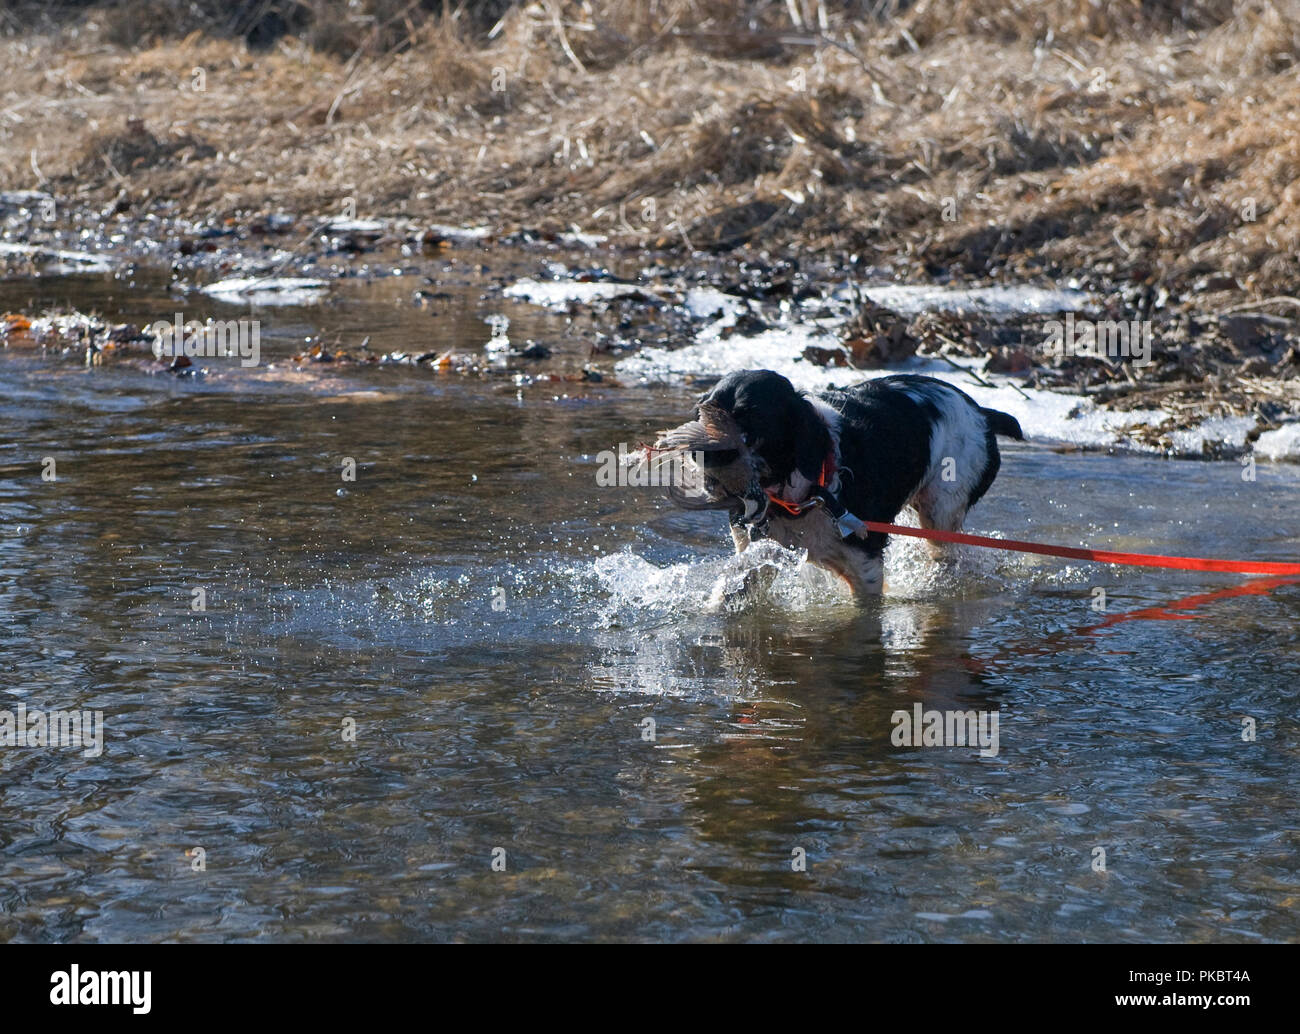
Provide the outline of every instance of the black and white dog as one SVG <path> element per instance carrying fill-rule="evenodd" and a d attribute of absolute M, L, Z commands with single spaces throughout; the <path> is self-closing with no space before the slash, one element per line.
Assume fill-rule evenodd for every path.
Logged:
<path fill-rule="evenodd" d="M 942 381 L 920 375 L 893 375 L 814 395 L 798 392 L 787 378 L 768 370 L 730 373 L 697 402 L 697 419 L 663 434 L 655 448 L 703 455 L 702 493 L 671 489 L 670 498 L 688 508 L 731 510 L 731 533 L 738 553 L 756 538 L 769 537 L 787 548 L 806 550 L 809 561 L 842 576 L 860 601 L 882 590 L 885 534 L 850 534 L 855 519 L 890 523 L 905 506 L 915 507 L 922 527 L 959 531 L 968 510 L 988 491 L 1002 463 L 994 435 L 1023 440 L 1022 430 L 1013 416 L 978 406 L 966 393 Z"/>

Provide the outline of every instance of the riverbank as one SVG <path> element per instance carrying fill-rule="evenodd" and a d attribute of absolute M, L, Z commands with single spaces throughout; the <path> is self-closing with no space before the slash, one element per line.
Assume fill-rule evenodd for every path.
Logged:
<path fill-rule="evenodd" d="M 253 391 L 267 378 L 324 386 L 385 384 L 418 390 L 427 376 L 467 375 L 513 391 L 583 393 L 677 385 L 701 390 L 732 368 L 778 369 L 803 389 L 817 390 L 901 370 L 946 378 L 981 402 L 1015 414 L 1031 439 L 1056 448 L 1151 453 L 1174 457 L 1300 460 L 1300 428 L 1292 382 L 1220 373 L 1249 342 L 1225 337 L 1225 326 L 1179 310 L 1145 324 L 1107 320 L 1115 300 L 1083 289 L 1028 285 L 901 284 L 846 269 L 790 262 L 744 263 L 703 255 L 686 268 L 575 240 L 528 246 L 462 239 L 427 256 L 418 232 L 386 226 L 383 236 L 406 240 L 355 250 L 350 235 L 327 227 L 297 253 L 284 246 L 251 257 L 240 243 L 215 245 L 181 272 L 114 255 L 39 248 L 24 258 L 59 272 L 0 283 L 0 352 L 65 369 L 72 364 L 201 379 L 220 390 Z M 1123 332 L 1127 359 L 1079 352 L 1083 328 Z M 272 335 L 268 350 L 243 340 L 248 333 Z M 1255 347 L 1265 349 L 1273 338 L 1266 325 Z M 318 330 L 305 336 L 292 332 L 306 321 Z M 291 261 L 297 276 L 278 274 Z"/>
<path fill-rule="evenodd" d="M 736 3 L 500 5 L 501 20 L 413 17 L 406 25 L 372 2 L 373 28 L 322 36 L 323 19 L 236 27 L 218 20 L 131 22 L 93 4 L 81 20 L 14 22 L 0 45 L 4 116 L 0 140 L 0 260 L 7 276 L 149 264 L 198 283 L 235 276 L 354 276 L 396 262 L 409 274 L 436 277 L 446 255 L 494 266 L 499 249 L 520 246 L 594 276 L 654 281 L 660 267 L 725 292 L 775 276 L 758 301 L 779 306 L 782 289 L 828 297 L 847 283 L 1072 288 L 1094 299 L 1073 317 L 1142 325 L 1152 345 L 1149 364 L 1048 352 L 1050 313 L 896 312 L 887 305 L 843 314 L 842 351 L 819 346 L 808 363 L 867 368 L 936 353 L 1039 387 L 1085 396 L 1108 411 L 1159 410 L 1148 444 L 1167 452 L 1173 434 L 1209 419 L 1253 420 L 1241 448 L 1300 419 L 1300 270 L 1298 23 L 1289 4 L 1206 5 L 1181 18 L 1158 5 L 1091 10 L 1064 3 L 917 5 L 871 20 L 848 20 L 811 3 L 751 7 Z"/>

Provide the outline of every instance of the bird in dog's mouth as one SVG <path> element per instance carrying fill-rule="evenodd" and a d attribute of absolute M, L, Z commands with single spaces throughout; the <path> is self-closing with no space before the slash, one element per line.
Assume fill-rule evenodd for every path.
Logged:
<path fill-rule="evenodd" d="M 679 457 L 702 468 L 699 476 L 669 483 L 667 494 L 674 503 L 684 508 L 696 510 L 730 510 L 747 522 L 756 519 L 767 506 L 767 497 L 760 482 L 764 464 L 755 449 L 758 443 L 751 442 L 728 410 L 704 401 L 698 406 L 696 419 L 661 433 L 653 448 L 655 452 Z"/>

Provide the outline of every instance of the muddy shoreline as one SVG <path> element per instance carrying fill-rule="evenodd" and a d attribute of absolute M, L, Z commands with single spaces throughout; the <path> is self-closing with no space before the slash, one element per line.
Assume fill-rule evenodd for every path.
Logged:
<path fill-rule="evenodd" d="M 1217 315 L 1198 306 L 1197 296 L 1099 281 L 1006 285 L 991 277 L 963 279 L 943 270 L 930 282 L 935 298 L 896 306 L 892 294 L 926 287 L 893 284 L 889 268 L 782 257 L 746 248 L 684 256 L 674 250 L 633 249 L 599 237 L 525 230 L 501 235 L 486 227 L 447 227 L 400 219 L 304 219 L 276 211 L 216 225 L 180 219 L 70 211 L 49 194 L 0 194 L 5 216 L 0 262 L 6 281 L 84 273 L 130 279 L 139 270 L 170 278 L 172 292 L 196 318 L 213 297 L 249 304 L 268 301 L 265 290 L 298 280 L 327 292 L 331 283 L 396 278 L 410 285 L 410 305 L 437 310 L 447 282 L 482 283 L 484 300 L 502 296 L 524 282 L 608 285 L 557 300 L 566 321 L 564 335 L 589 341 L 590 357 L 580 370 L 551 368 L 552 342 L 530 341 L 492 359 L 461 349 L 421 349 L 381 355 L 347 342 L 306 349 L 294 359 L 305 364 L 430 363 L 445 370 L 491 377 L 615 380 L 614 363 L 645 348 L 673 349 L 692 340 L 703 314 L 682 308 L 688 292 L 708 291 L 745 303 L 746 311 L 722 336 L 739 340 L 779 327 L 817 323 L 820 337 L 803 351 L 801 361 L 840 374 L 844 380 L 931 360 L 961 370 L 971 383 L 1066 393 L 1107 412 L 1144 414 L 1113 447 L 1180 456 L 1197 454 L 1174 439 L 1210 420 L 1230 421 L 1236 433 L 1222 438 L 1206 435 L 1198 453 L 1208 459 L 1249 453 L 1261 435 L 1289 435 L 1300 418 L 1300 322 L 1245 302 Z M 54 335 L 67 355 L 89 347 L 93 364 L 124 360 L 155 370 L 144 328 L 100 326 L 73 318 Z M 1054 310 L 991 309 L 978 301 L 983 294 L 1034 288 L 1063 292 Z M 42 312 L 14 312 L 0 330 L 7 347 L 20 346 L 24 320 L 40 319 Z M 1091 353 L 1079 329 L 1107 324 L 1132 332 L 1132 346 L 1095 334 Z M 183 361 L 160 366 L 172 372 L 195 372 Z M 63 216 L 45 220 L 50 205 Z"/>

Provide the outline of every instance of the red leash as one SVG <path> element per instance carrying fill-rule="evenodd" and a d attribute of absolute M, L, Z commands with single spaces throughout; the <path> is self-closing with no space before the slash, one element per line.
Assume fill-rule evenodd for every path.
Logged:
<path fill-rule="evenodd" d="M 1065 558 L 1131 566 L 1266 575 L 1300 575 L 1300 562 L 1239 561 L 1131 553 L 1062 546 L 988 537 L 964 533 L 915 528 L 873 521 L 859 521 L 850 514 L 847 518 L 860 534 L 871 532 L 909 536 L 928 540 Z M 768 499 L 793 518 L 810 508 L 810 503 L 790 503 L 769 490 Z M 827 455 L 819 476 L 818 487 L 826 489 L 836 472 L 835 456 L 833 448 Z M 836 503 L 837 512 L 832 514 L 833 521 L 844 516 L 843 506 L 835 497 L 823 494 L 821 500 L 813 499 L 812 506 L 829 501 Z M 846 528 L 842 533 L 851 534 Z"/>
<path fill-rule="evenodd" d="M 964 533 L 915 528 L 864 520 L 863 527 L 868 531 L 893 535 L 902 535 L 938 541 L 1065 558 L 1133 566 L 1253 574 L 1282 575 L 1300 574 L 1300 562 L 1239 561 L 1131 553 L 1052 545 L 989 537 Z"/>

